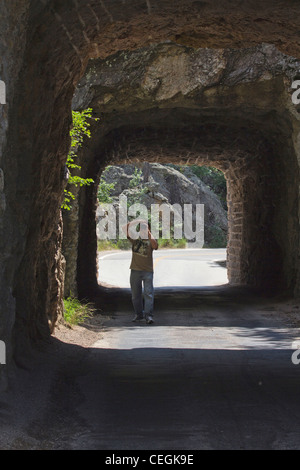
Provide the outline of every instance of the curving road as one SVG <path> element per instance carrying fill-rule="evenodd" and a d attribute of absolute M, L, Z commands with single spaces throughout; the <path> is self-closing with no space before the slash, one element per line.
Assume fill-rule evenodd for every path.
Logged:
<path fill-rule="evenodd" d="M 161 249 L 153 252 L 154 266 L 154 287 L 164 287 L 179 286 L 183 287 L 223 285 L 227 283 L 227 271 L 225 266 L 226 256 L 226 249 Z M 99 252 L 99 272 L 98 279 L 99 283 L 126 288 L 130 287 L 129 282 L 129 269 L 131 257 L 131 251 Z"/>

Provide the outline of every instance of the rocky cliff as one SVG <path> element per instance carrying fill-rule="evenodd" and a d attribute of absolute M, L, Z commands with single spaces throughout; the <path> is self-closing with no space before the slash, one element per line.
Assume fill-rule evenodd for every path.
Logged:
<path fill-rule="evenodd" d="M 191 204 L 194 210 L 196 204 L 204 204 L 204 246 L 215 247 L 225 247 L 227 242 L 227 213 L 216 194 L 205 184 L 194 173 L 189 167 L 177 167 L 173 165 L 154 163 L 143 163 L 139 168 L 132 164 L 122 165 L 114 165 L 107 167 L 103 174 L 103 178 L 106 183 L 112 183 L 115 185 L 111 193 L 115 207 L 118 208 L 119 198 L 120 195 L 126 196 L 129 203 L 133 203 L 138 202 L 145 205 L 150 212 L 151 204 L 166 204 L 171 207 L 174 204 L 178 204 L 183 208 L 185 204 Z M 98 226 L 101 219 L 101 207 L 99 206 L 97 212 L 97 218 Z M 195 210 L 192 217 L 195 223 Z M 97 230 L 99 238 L 100 237 L 99 230 Z"/>

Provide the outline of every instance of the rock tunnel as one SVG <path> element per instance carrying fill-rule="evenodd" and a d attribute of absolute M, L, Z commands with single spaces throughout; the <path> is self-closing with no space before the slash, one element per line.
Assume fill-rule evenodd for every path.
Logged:
<path fill-rule="evenodd" d="M 96 185 L 81 190 L 72 218 L 63 221 L 60 208 L 63 196 L 65 163 L 70 143 L 71 110 L 91 106 L 100 121 L 93 124 L 92 138 L 81 154 L 83 174 L 99 181 L 101 172 L 108 163 L 152 161 L 212 165 L 222 170 L 227 178 L 229 217 L 228 261 L 229 282 L 234 285 L 245 285 L 295 296 L 299 294 L 299 113 L 291 98 L 291 84 L 300 74 L 300 48 L 297 40 L 299 28 L 299 7 L 297 2 L 267 1 L 263 3 L 251 1 L 241 7 L 241 2 L 148 0 L 92 1 L 74 0 L 4 1 L 0 8 L 2 14 L 1 77 L 7 88 L 7 104 L 0 107 L 0 218 L 1 242 L 0 297 L 1 310 L 0 339 L 6 341 L 9 359 L 24 357 L 33 343 L 48 337 L 61 313 L 64 289 L 75 289 L 81 297 L 92 297 L 98 289 L 97 279 L 95 214 L 96 206 Z"/>

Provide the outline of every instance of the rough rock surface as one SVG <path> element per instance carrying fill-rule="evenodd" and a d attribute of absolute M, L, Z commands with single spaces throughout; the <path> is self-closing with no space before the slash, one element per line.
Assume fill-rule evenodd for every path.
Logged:
<path fill-rule="evenodd" d="M 136 111 L 140 108 L 150 107 L 154 101 L 160 106 L 173 99 L 182 104 L 196 102 L 202 102 L 207 109 L 215 103 L 217 93 L 227 94 L 228 88 L 247 83 L 259 82 L 260 86 L 265 85 L 265 92 L 274 77 L 284 74 L 290 79 L 298 74 L 299 66 L 299 60 L 282 53 L 271 44 L 263 44 L 243 49 L 197 49 L 172 43 L 166 43 L 151 46 L 147 48 L 138 49 L 132 52 L 121 51 L 114 55 L 105 59 L 94 59 L 89 61 L 84 77 L 80 80 L 73 98 L 73 107 L 77 109 L 85 108 L 92 103 L 95 110 L 104 115 L 117 107 L 118 110 L 132 108 Z M 221 91 L 215 88 L 222 86 Z M 267 103 L 261 103 L 262 108 Z M 229 95 L 228 100 L 233 99 Z"/>

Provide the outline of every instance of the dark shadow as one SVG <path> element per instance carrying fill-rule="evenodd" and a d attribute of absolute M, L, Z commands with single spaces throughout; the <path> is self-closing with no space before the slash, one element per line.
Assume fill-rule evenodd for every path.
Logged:
<path fill-rule="evenodd" d="M 130 449 L 167 450 L 190 449 L 297 449 L 300 444 L 300 407 L 299 403 L 300 367 L 292 363 L 292 341 L 298 334 L 298 328 L 285 327 L 283 316 L 275 313 L 269 300 L 263 299 L 248 289 L 221 287 L 156 291 L 156 321 L 154 325 L 132 323 L 130 289 L 119 290 L 102 288 L 112 309 L 102 310 L 103 320 L 96 343 L 86 348 L 52 338 L 48 346 L 36 354 L 30 369 L 19 371 L 14 393 L 10 393 L 9 407 L 2 423 L 0 440 L 1 448 L 6 446 L 30 449 Z M 16 429 L 21 430 L 22 439 L 9 442 L 9 436 L 16 434 Z M 108 344 L 109 331 L 118 335 L 118 340 Z M 149 334 L 157 346 L 149 347 Z M 93 328 L 92 320 L 85 328 Z M 129 340 L 133 333 L 135 340 Z M 187 327 L 185 332 L 179 327 Z"/>
<path fill-rule="evenodd" d="M 90 402 L 88 420 L 92 428 L 82 438 L 81 442 L 86 448 L 125 449 L 246 449 L 297 448 L 300 443 L 299 399 L 297 389 L 299 385 L 299 370 L 290 362 L 291 352 L 280 350 L 238 351 L 202 349 L 158 349 L 146 348 L 129 350 L 94 350 L 90 357 L 88 380 L 83 386 Z M 106 398 L 104 407 L 102 397 Z M 101 380 L 96 380 L 100 373 Z"/>
<path fill-rule="evenodd" d="M 226 269 L 227 269 L 227 261 L 225 260 L 221 260 L 219 261 L 215 261 L 209 264 L 213 267 L 217 267 L 220 266 Z"/>
<path fill-rule="evenodd" d="M 175 286 L 155 288 L 155 310 L 187 310 L 191 308 L 197 308 L 206 303 L 211 304 L 214 308 L 221 305 L 225 302 L 231 302 L 237 305 L 256 305 L 276 301 L 280 301 L 283 297 L 279 295 L 276 296 L 272 293 L 244 286 L 230 286 L 228 283 L 220 286 L 209 286 L 189 287 Z M 97 290 L 90 299 L 94 302 L 97 308 L 101 311 L 113 312 L 123 310 L 132 310 L 131 295 L 131 290 L 128 288 L 108 287 L 99 285 Z"/>
<path fill-rule="evenodd" d="M 101 349 L 92 348 L 88 350 L 54 340 L 55 352 L 51 355 L 52 360 L 57 359 L 57 368 L 47 399 L 47 413 L 36 413 L 26 429 L 26 436 L 18 445 L 24 448 L 45 449 L 137 450 L 220 449 L 297 449 L 300 443 L 299 368 L 291 363 L 291 350 L 274 349 L 244 350 L 208 349 L 167 348 Z M 40 378 L 35 370 L 34 383 L 29 380 L 19 397 L 18 408 L 24 420 L 28 409 L 44 390 L 45 371 L 39 370 Z M 5 440 L 7 427 L 3 427 L 1 441 Z M 38 378 L 44 379 L 38 389 Z M 45 399 L 39 401 L 39 408 Z"/>

